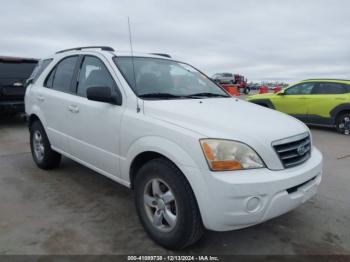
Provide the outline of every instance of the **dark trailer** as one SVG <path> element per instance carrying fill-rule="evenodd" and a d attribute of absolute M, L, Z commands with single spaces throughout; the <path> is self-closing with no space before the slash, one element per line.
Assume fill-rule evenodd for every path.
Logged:
<path fill-rule="evenodd" d="M 0 115 L 7 114 L 14 114 L 24 112 L 24 101 L 25 89 L 26 81 L 30 76 L 38 62 L 37 59 L 26 58 L 12 57 L 0 56 Z"/>

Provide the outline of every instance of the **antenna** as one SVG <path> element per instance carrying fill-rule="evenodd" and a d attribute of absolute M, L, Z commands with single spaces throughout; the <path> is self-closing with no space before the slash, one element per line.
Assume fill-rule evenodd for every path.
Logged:
<path fill-rule="evenodd" d="M 137 91 L 136 75 L 135 72 L 134 55 L 132 41 L 132 36 L 131 32 L 130 19 L 128 15 L 128 23 L 129 39 L 130 49 L 131 53 L 132 65 L 133 73 L 134 83 L 134 87 Z M 137 100 L 137 111 L 139 114 L 140 110 L 139 104 L 138 101 L 138 97 Z"/>
<path fill-rule="evenodd" d="M 133 73 L 135 88 L 136 90 L 136 76 L 135 72 L 134 57 L 133 49 L 132 40 L 131 28 L 130 23 L 130 19 L 128 16 L 128 23 L 129 39 L 130 49 L 131 53 L 132 63 Z"/>

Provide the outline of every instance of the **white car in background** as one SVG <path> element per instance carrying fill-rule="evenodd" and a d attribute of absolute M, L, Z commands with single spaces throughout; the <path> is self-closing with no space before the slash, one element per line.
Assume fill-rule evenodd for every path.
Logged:
<path fill-rule="evenodd" d="M 232 97 L 192 66 L 161 55 L 139 54 L 135 55 L 121 54 L 108 47 L 87 47 L 61 51 L 39 63 L 34 80 L 29 80 L 25 98 L 25 106 L 29 121 L 30 143 L 34 161 L 41 169 L 51 169 L 59 166 L 62 154 L 134 190 L 136 209 L 142 224 L 152 239 L 166 248 L 177 249 L 183 248 L 197 241 L 206 229 L 218 231 L 227 231 L 251 226 L 288 212 L 306 201 L 315 194 L 322 177 L 322 154 L 313 146 L 309 129 L 301 122 L 287 115 Z"/>
<path fill-rule="evenodd" d="M 212 79 L 216 82 L 220 84 L 235 84 L 235 78 L 233 74 L 231 73 L 216 73 L 218 74 L 214 74 L 211 78 Z"/>

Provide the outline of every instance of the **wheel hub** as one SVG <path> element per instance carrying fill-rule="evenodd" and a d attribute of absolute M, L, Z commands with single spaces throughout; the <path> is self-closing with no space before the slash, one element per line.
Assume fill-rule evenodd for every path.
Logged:
<path fill-rule="evenodd" d="M 339 127 L 345 135 L 350 135 L 350 117 L 346 116 L 345 116 L 339 125 Z"/>
<path fill-rule="evenodd" d="M 157 200 L 157 208 L 160 210 L 164 211 L 165 207 L 165 205 L 164 201 L 160 198 L 158 199 Z"/>
<path fill-rule="evenodd" d="M 163 232 L 168 232 L 172 230 L 175 226 L 177 221 L 177 206 L 175 197 L 170 187 L 163 181 L 159 179 L 153 179 L 148 182 L 145 188 L 144 195 L 144 205 L 147 216 L 154 227 Z"/>
<path fill-rule="evenodd" d="M 33 135 L 33 145 L 34 153 L 37 159 L 40 161 L 44 158 L 44 155 L 45 151 L 43 139 L 41 133 L 39 131 L 35 131 Z"/>

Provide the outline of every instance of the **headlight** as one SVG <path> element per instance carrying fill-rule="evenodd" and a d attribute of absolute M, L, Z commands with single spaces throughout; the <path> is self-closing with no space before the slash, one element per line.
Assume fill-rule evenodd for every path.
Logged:
<path fill-rule="evenodd" d="M 262 160 L 255 151 L 248 146 L 242 143 L 234 141 L 213 139 L 201 139 L 200 142 L 206 159 L 211 170 L 216 171 L 240 170 L 245 169 L 249 169 L 262 168 L 265 166 Z"/>

